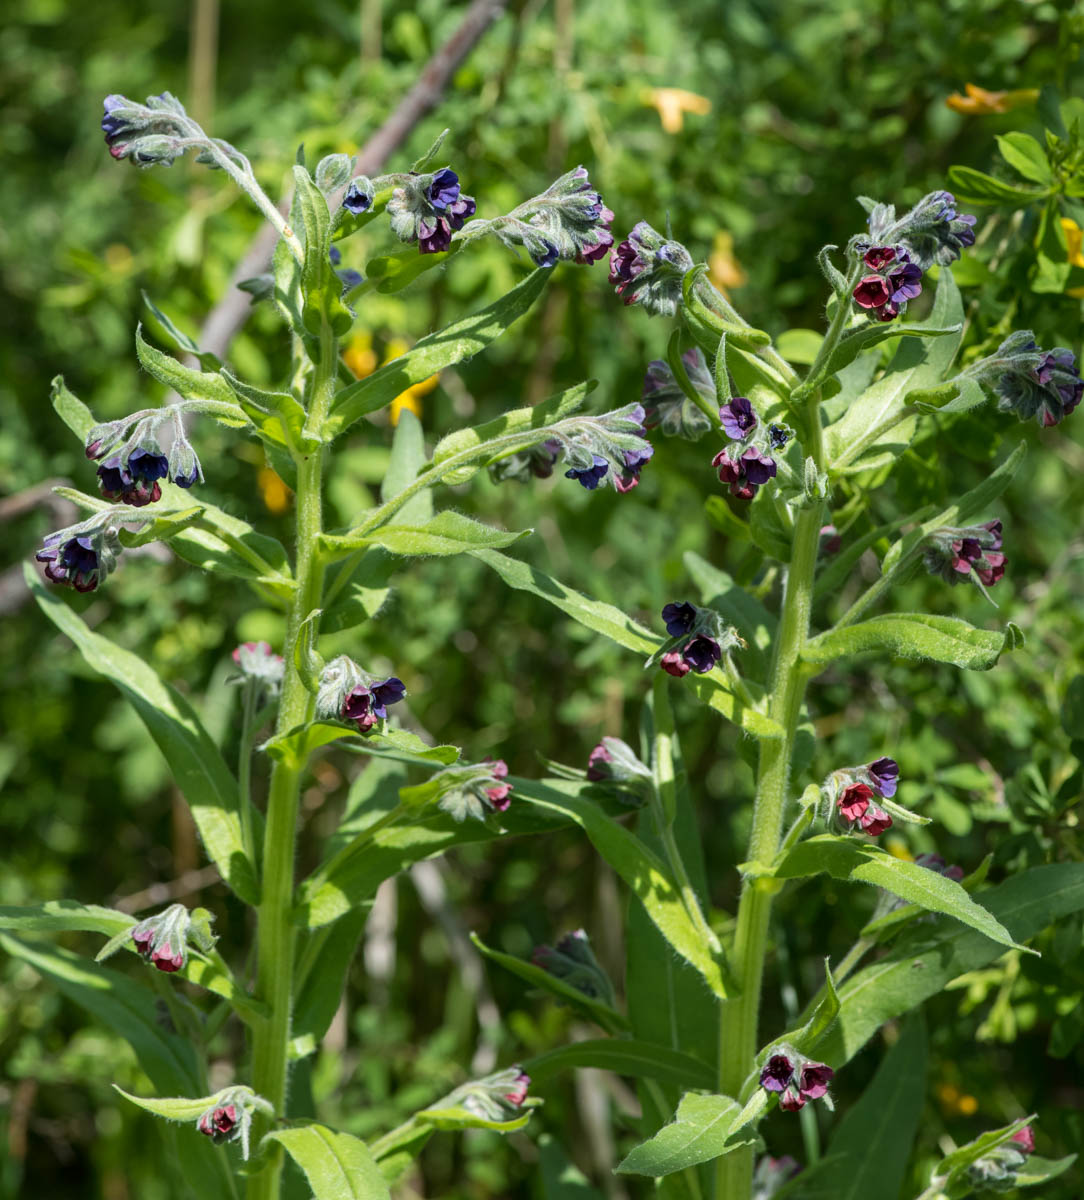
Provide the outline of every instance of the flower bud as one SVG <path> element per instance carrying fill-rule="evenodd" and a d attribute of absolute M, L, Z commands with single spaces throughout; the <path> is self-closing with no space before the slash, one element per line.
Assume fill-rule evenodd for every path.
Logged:
<path fill-rule="evenodd" d="M 373 203 L 375 193 L 371 182 L 366 176 L 359 176 L 351 181 L 342 201 L 342 206 L 354 215 L 360 215 L 369 210 Z"/>
<path fill-rule="evenodd" d="M 505 761 L 487 758 L 482 764 L 459 764 L 444 769 L 430 778 L 430 785 L 437 787 L 437 807 L 451 816 L 458 824 L 469 818 L 482 821 L 492 812 L 505 812 L 511 805 L 512 785 L 506 782 L 509 771 Z"/>
<path fill-rule="evenodd" d="M 487 1121 L 504 1123 L 517 1119 L 522 1108 L 538 1104 L 538 1100 L 529 1100 L 527 1092 L 531 1079 L 517 1064 L 485 1077 L 462 1085 L 424 1111 L 438 1111 L 454 1108 L 462 1108 Z"/>
<path fill-rule="evenodd" d="M 609 279 L 626 304 L 640 302 L 650 315 L 672 316 L 681 302 L 684 276 L 694 265 L 688 251 L 681 243 L 665 239 L 646 222 L 641 221 L 633 229 L 626 240 L 615 248 L 611 256 Z"/>
<path fill-rule="evenodd" d="M 753 499 L 759 487 L 777 475 L 777 465 L 773 459 L 754 446 L 750 446 L 736 456 L 730 447 L 719 452 L 712 460 L 712 466 L 717 469 L 720 481 L 729 484 L 729 493 L 741 499 Z"/>
<path fill-rule="evenodd" d="M 176 486 L 186 489 L 191 488 L 196 482 L 203 482 L 203 475 L 199 460 L 192 446 L 183 436 L 175 436 L 168 457 L 168 476 Z"/>
<path fill-rule="evenodd" d="M 333 153 L 322 158 L 317 165 L 314 175 L 314 180 L 317 187 L 325 196 L 329 196 L 339 188 L 346 184 L 351 177 L 354 161 L 350 156 L 344 153 Z"/>
<path fill-rule="evenodd" d="M 269 644 L 262 642 L 245 642 L 232 651 L 231 657 L 240 670 L 240 674 L 230 682 L 253 681 L 265 687 L 270 694 L 277 694 L 281 686 L 285 670 L 283 657 L 273 652 Z"/>
<path fill-rule="evenodd" d="M 397 703 L 405 697 L 406 691 L 402 681 L 395 676 L 379 680 L 365 672 L 346 655 L 338 657 L 326 666 L 321 674 L 317 694 L 317 716 L 356 722 L 359 733 L 368 733 L 379 721 L 387 718 L 387 706 Z"/>
<path fill-rule="evenodd" d="M 605 735 L 589 754 L 586 776 L 587 781 L 609 785 L 619 792 L 622 799 L 628 798 L 634 803 L 639 803 L 650 795 L 653 785 L 652 772 L 636 755 L 630 746 L 621 739 Z"/>
<path fill-rule="evenodd" d="M 232 1086 L 224 1089 L 209 1099 L 214 1102 L 197 1118 L 196 1127 L 199 1132 L 210 1138 L 215 1146 L 239 1140 L 242 1147 L 242 1156 L 246 1161 L 249 1156 L 249 1134 L 254 1113 L 259 1112 L 267 1116 L 274 1116 L 274 1109 L 269 1103 L 246 1086 Z"/>
<path fill-rule="evenodd" d="M 536 947 L 531 956 L 532 963 L 590 998 L 612 1006 L 616 1003 L 613 984 L 593 954 L 588 936 L 582 928 L 562 936 L 554 947 L 543 945 Z"/>
<path fill-rule="evenodd" d="M 108 95 L 104 101 L 104 112 L 101 125 L 111 155 L 116 159 L 129 158 L 136 166 L 145 167 L 156 165 L 170 166 L 186 150 L 182 140 L 191 136 L 192 130 L 183 106 L 170 93 L 166 92 L 158 96 L 149 97 L 144 105 L 116 94 Z"/>
<path fill-rule="evenodd" d="M 211 914 L 199 908 L 190 913 L 182 904 L 174 904 L 155 916 L 146 918 L 135 925 L 131 932 L 132 941 L 138 953 L 148 962 L 162 972 L 173 973 L 182 969 L 187 963 L 189 938 L 205 951 L 212 948 L 214 939 L 210 931 Z"/>
<path fill-rule="evenodd" d="M 1044 428 L 1056 425 L 1077 407 L 1084 392 L 1084 383 L 1077 369 L 1075 356 L 1068 348 L 1056 347 L 1050 351 L 1040 350 L 1030 329 L 1015 332 L 1001 344 L 995 353 L 970 365 L 963 374 L 978 380 L 998 392 L 998 410 L 1015 413 L 1020 420 L 1036 419 Z"/>
<path fill-rule="evenodd" d="M 1000 520 L 993 520 L 982 525 L 962 528 L 947 527 L 936 530 L 929 534 L 923 560 L 927 570 L 932 574 L 937 574 L 953 585 L 970 579 L 986 587 L 993 586 L 1001 580 L 1005 570 L 1006 556 L 1000 552 L 1002 544 L 1002 526 Z"/>

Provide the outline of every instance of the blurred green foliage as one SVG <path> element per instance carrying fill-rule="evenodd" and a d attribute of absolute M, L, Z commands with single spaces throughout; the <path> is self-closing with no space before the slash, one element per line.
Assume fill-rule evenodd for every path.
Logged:
<path fill-rule="evenodd" d="M 17 0 L 0 34 L 3 343 L 0 347 L 0 489 L 15 525 L 0 582 L 0 701 L 5 905 L 64 896 L 109 904 L 199 866 L 198 846 L 155 748 L 125 704 L 87 671 L 20 592 L 20 562 L 63 517 L 35 488 L 46 478 L 89 486 L 94 471 L 47 405 L 49 379 L 59 372 L 102 420 L 159 398 L 131 354 L 142 289 L 194 334 L 258 227 L 258 217 L 223 179 L 190 168 L 136 173 L 108 158 L 97 126 L 104 94 L 171 91 L 249 154 L 266 187 L 278 194 L 300 142 L 310 159 L 363 144 L 460 19 L 463 5 L 367 1 L 383 37 L 360 44 L 358 7 L 336 0 L 309 7 L 254 0 L 223 5 L 213 73 L 215 92 L 192 93 L 188 27 L 196 8 Z M 819 328 L 824 289 L 813 255 L 858 228 L 857 192 L 905 205 L 944 182 L 950 164 L 999 171 L 993 135 L 1018 128 L 1043 137 L 1035 108 L 966 116 L 944 104 L 966 81 L 1002 91 L 1056 82 L 1066 96 L 1080 89 L 1081 18 L 1070 3 L 750 0 L 729 4 L 525 0 L 510 5 L 391 166 L 408 163 L 448 124 L 447 155 L 484 215 L 504 211 L 582 161 L 626 232 L 640 218 L 672 226 L 759 328 Z M 884 662 L 825 673 L 810 695 L 817 736 L 808 778 L 889 752 L 901 762 L 900 800 L 936 822 L 899 840 L 900 851 L 937 850 L 970 870 L 992 850 L 994 879 L 1033 863 L 1078 858 L 1084 672 L 1083 440 L 1080 414 L 1053 431 L 1028 430 L 1029 462 L 999 505 L 1011 567 L 995 598 L 1029 643 L 986 675 Z M 613 968 L 622 961 L 618 887 L 579 834 L 464 848 L 443 864 L 444 922 L 426 910 L 408 879 L 389 891 L 350 976 L 347 1007 L 321 1052 L 299 1068 L 295 1089 L 321 1100 L 329 1123 L 367 1136 L 462 1081 L 478 1045 L 514 1062 L 575 1034 L 568 1013 L 527 996 L 514 978 L 464 970 L 451 926 L 515 954 L 582 923 Z M 395 667 L 410 689 L 413 718 L 434 735 L 533 775 L 538 754 L 578 765 L 603 732 L 633 740 L 643 682 L 638 663 L 527 596 L 502 589 L 479 562 L 445 558 L 408 565 L 380 619 L 342 650 Z M 133 1088 L 139 1077 L 127 1050 L 18 962 L 0 965 L 2 1193 L 150 1199 L 168 1196 L 150 1116 L 121 1110 L 109 1082 Z M 958 1141 L 1037 1110 L 1040 1152 L 1054 1158 L 1084 1144 L 1081 922 L 1076 920 L 1046 937 L 1041 959 L 1011 955 L 930 1003 L 934 1071 L 919 1143 L 929 1167 L 946 1135 Z M 705 521 L 700 502 L 712 447 L 663 443 L 633 495 L 589 494 L 560 478 L 525 488 L 477 480 L 454 501 L 483 520 L 537 531 L 522 552 L 561 580 L 655 620 L 665 601 L 695 596 L 681 556 L 690 549 L 740 576 L 744 554 Z M 559 272 L 540 306 L 493 349 L 418 399 L 429 438 L 594 376 L 605 408 L 638 398 L 645 364 L 665 352 L 666 324 L 620 307 L 600 267 Z M 201 703 L 225 745 L 237 730 L 226 660 L 239 639 L 277 636 L 279 618 L 238 590 L 147 552 L 77 607 Z M 541 1196 L 535 1135 L 545 1129 L 613 1197 L 606 1147 L 582 1084 L 551 1085 L 527 1135 L 437 1136 L 423 1157 L 426 1194 L 467 1198 Z M 722 928 L 734 904 L 746 837 L 751 776 L 737 732 L 678 703 L 686 759 L 699 793 L 712 896 Z M 819 986 L 823 954 L 842 955 L 870 914 L 875 898 L 831 884 L 783 893 L 764 1029 L 781 1028 L 788 987 L 804 1001 Z M 367 298 L 359 315 L 356 362 L 422 334 L 506 289 L 515 271 L 506 251 L 484 244 L 401 295 Z M 987 408 L 942 432 L 934 421 L 876 495 L 880 520 L 965 490 L 989 471 L 991 446 L 968 428 L 1018 429 Z M 205 422 L 196 431 L 210 498 L 285 538 L 288 500 L 246 446 Z M 1079 351 L 1080 297 L 1027 292 L 1037 227 L 1002 212 L 998 231 L 1012 232 L 1014 320 Z M 338 458 L 328 502 L 343 523 L 376 492 L 391 430 L 367 427 Z M 357 760 L 332 751 L 316 769 L 304 802 L 303 867 L 332 823 Z M 254 381 L 276 381 L 286 361 L 278 319 L 257 307 L 229 355 Z M 988 621 L 979 592 L 921 577 L 901 591 L 898 605 Z M 245 915 L 220 886 L 202 888 L 223 937 L 243 958 Z M 595 1098 L 611 1110 L 618 1144 L 634 1130 L 629 1092 L 618 1086 Z M 865 1054 L 837 1082 L 842 1111 L 873 1074 L 878 1055 Z M 798 1123 L 774 1122 L 770 1152 L 802 1154 Z M 346 263 L 359 269 L 385 242 L 351 240 Z M 973 314 L 975 340 L 1003 316 L 985 307 Z M 1079 1194 L 1070 1175 L 1045 1190 L 1053 1200 Z"/>

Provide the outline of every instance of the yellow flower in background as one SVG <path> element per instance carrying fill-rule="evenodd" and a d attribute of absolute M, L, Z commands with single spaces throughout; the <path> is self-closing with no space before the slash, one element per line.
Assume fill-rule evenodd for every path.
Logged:
<path fill-rule="evenodd" d="M 257 483 L 266 507 L 274 515 L 280 515 L 289 509 L 292 492 L 275 471 L 268 467 L 264 467 L 259 470 L 257 477 Z"/>
<path fill-rule="evenodd" d="M 372 334 L 366 331 L 358 331 L 352 337 L 342 355 L 344 363 L 354 376 L 359 379 L 367 377 L 375 370 L 377 363 L 376 355 L 372 347 Z"/>
<path fill-rule="evenodd" d="M 392 401 L 389 412 L 391 424 L 395 426 L 403 409 L 407 409 L 420 417 L 422 409 L 421 397 L 432 391 L 438 385 L 439 377 L 436 373 L 408 388 Z M 411 345 L 403 338 L 393 338 L 388 341 L 382 366 L 400 357 L 408 351 Z"/>
<path fill-rule="evenodd" d="M 1067 241 L 1067 261 L 1073 266 L 1084 268 L 1084 232 L 1073 219 L 1063 217 L 1060 222 Z"/>
<path fill-rule="evenodd" d="M 708 258 L 709 276 L 711 283 L 725 294 L 730 290 L 742 286 L 747 280 L 747 276 L 733 252 L 734 239 L 728 232 L 717 232 L 714 237 L 712 251 Z"/>
<path fill-rule="evenodd" d="M 900 838 L 893 837 L 886 840 L 885 847 L 892 856 L 903 861 L 913 862 L 914 858 L 906 843 Z"/>
<path fill-rule="evenodd" d="M 965 83 L 965 95 L 954 93 L 947 97 L 945 103 L 951 110 L 967 115 L 986 115 L 1006 113 L 1015 108 L 1036 103 L 1039 96 L 1039 89 L 1023 89 L 1011 91 L 989 91 L 970 83 Z"/>
<path fill-rule="evenodd" d="M 648 88 L 643 92 L 644 102 L 658 111 L 663 130 L 668 133 L 675 134 L 682 131 L 684 122 L 684 114 L 707 115 L 713 106 L 708 98 L 682 89 L 672 88 Z"/>

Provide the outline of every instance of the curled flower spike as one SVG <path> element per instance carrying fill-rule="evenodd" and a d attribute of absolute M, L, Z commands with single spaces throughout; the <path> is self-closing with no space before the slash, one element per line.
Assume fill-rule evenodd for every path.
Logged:
<path fill-rule="evenodd" d="M 612 1006 L 615 1002 L 615 995 L 612 983 L 593 953 L 588 936 L 583 928 L 564 935 L 554 946 L 542 945 L 535 948 L 531 956 L 531 963 L 589 997 Z"/>
<path fill-rule="evenodd" d="M 667 673 L 680 678 L 692 671 L 704 675 L 721 661 L 724 653 L 745 644 L 733 629 L 725 626 L 718 614 L 710 608 L 700 608 L 687 602 L 671 602 L 664 607 L 661 614 L 671 639 L 648 660 L 648 667 L 657 662 Z"/>
<path fill-rule="evenodd" d="M 1025 1126 L 1005 1142 L 1000 1144 L 968 1167 L 968 1180 L 975 1190 L 1001 1192 L 1011 1191 L 1017 1184 L 1017 1173 L 1026 1165 L 1028 1156 L 1034 1151 L 1034 1135 L 1030 1126 Z"/>
<path fill-rule="evenodd" d="M 1077 368 L 1075 355 L 1067 348 L 1059 347 L 1047 352 L 1039 348 L 1030 330 L 1014 332 L 1002 343 L 994 354 L 971 365 L 963 374 L 977 379 L 996 390 L 999 410 L 1014 413 L 1021 420 L 1035 419 L 1044 427 L 1054 426 L 1075 410 L 1084 394 L 1084 382 Z"/>
<path fill-rule="evenodd" d="M 552 476 L 555 464 L 564 450 L 559 441 L 552 439 L 533 446 L 524 451 L 498 460 L 488 467 L 490 476 L 497 482 L 508 480 L 527 482 L 532 478 L 548 478 Z"/>
<path fill-rule="evenodd" d="M 488 758 L 480 764 L 461 763 L 446 768 L 431 776 L 427 802 L 435 801 L 438 808 L 447 813 L 458 823 L 468 819 L 483 821 L 493 812 L 503 813 L 510 807 L 513 788 L 507 781 L 509 770 L 504 760 Z"/>
<path fill-rule="evenodd" d="M 393 232 L 403 242 L 418 242 L 420 253 L 434 253 L 447 250 L 451 243 L 453 231 L 461 229 L 466 219 L 476 213 L 474 198 L 461 193 L 458 175 L 449 168 L 443 168 L 434 173 L 411 176 L 395 189 L 387 206 Z"/>
<path fill-rule="evenodd" d="M 894 206 L 859 198 L 869 213 L 869 237 L 852 239 L 851 249 L 863 259 L 869 251 L 904 250 L 910 261 L 921 273 L 936 264 L 946 265 L 959 258 L 963 248 L 974 244 L 975 216 L 957 213 L 955 199 L 951 193 L 942 190 L 928 194 L 903 216 L 897 218 Z M 889 262 L 876 253 L 873 262 Z"/>
<path fill-rule="evenodd" d="M 720 481 L 728 484 L 731 494 L 741 499 L 752 499 L 761 486 L 777 475 L 777 466 L 773 458 L 751 445 L 739 455 L 732 457 L 731 447 L 720 451 L 712 460 L 712 466 L 717 469 Z"/>
<path fill-rule="evenodd" d="M 873 246 L 864 255 L 864 261 L 873 273 L 863 276 L 852 294 L 856 303 L 881 321 L 890 321 L 906 308 L 906 302 L 917 297 L 921 292 L 921 269 L 911 261 L 907 251 L 900 246 Z"/>
<path fill-rule="evenodd" d="M 649 429 L 660 428 L 665 435 L 678 436 L 691 440 L 697 440 L 712 427 L 709 418 L 687 395 L 675 378 L 668 363 L 663 360 L 654 360 L 648 366 L 643 385 L 642 401 L 645 412 L 644 425 Z M 691 385 L 708 404 L 714 404 L 716 399 L 716 387 L 700 348 L 693 348 L 682 353 L 682 362 Z"/>
<path fill-rule="evenodd" d="M 488 1121 L 502 1124 L 519 1119 L 522 1109 L 533 1107 L 541 1102 L 528 1096 L 530 1078 L 518 1064 L 482 1078 L 462 1085 L 423 1111 L 439 1112 L 448 1109 L 461 1108 Z"/>
<path fill-rule="evenodd" d="M 786 1046 L 783 1051 L 770 1057 L 761 1072 L 760 1083 L 764 1090 L 780 1094 L 780 1106 L 786 1111 L 798 1111 L 809 1101 L 827 1097 L 828 1085 L 834 1076 L 834 1071 L 825 1064 L 806 1060 Z"/>
<path fill-rule="evenodd" d="M 673 316 L 681 302 L 683 278 L 694 264 L 689 252 L 681 243 L 665 239 L 646 222 L 641 220 L 633 229 L 626 240 L 616 247 L 611 256 L 609 279 L 626 305 L 639 302 L 650 315 Z"/>
<path fill-rule="evenodd" d="M 986 587 L 993 586 L 1004 577 L 1006 557 L 1001 551 L 1002 541 L 1002 524 L 998 519 L 980 526 L 937 529 L 930 534 L 923 558 L 927 570 L 954 585 L 971 579 Z"/>
<path fill-rule="evenodd" d="M 183 107 L 168 91 L 160 95 L 149 97 L 144 105 L 117 94 L 108 95 L 103 102 L 104 112 L 101 125 L 111 156 L 118 160 L 127 158 L 140 168 L 154 165 L 171 166 L 174 160 L 182 155 L 191 141 L 185 142 L 191 135 L 190 123 Z"/>

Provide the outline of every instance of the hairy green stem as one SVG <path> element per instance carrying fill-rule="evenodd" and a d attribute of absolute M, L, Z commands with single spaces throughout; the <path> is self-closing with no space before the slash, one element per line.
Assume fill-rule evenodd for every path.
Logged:
<path fill-rule="evenodd" d="M 291 1033 L 296 932 L 292 924 L 295 839 L 303 766 L 285 758 L 274 763 L 270 781 L 262 870 L 262 889 L 258 920 L 256 996 L 270 1006 L 270 1015 L 253 1028 L 252 1086 L 283 1118 L 286 1110 L 288 1052 Z M 322 528 L 323 471 L 326 447 L 297 456 L 296 553 L 296 588 L 290 608 L 284 649 L 285 673 L 275 733 L 281 735 L 313 718 L 315 701 L 302 680 L 295 664 L 295 650 L 305 617 L 321 604 L 324 569 L 315 547 Z M 321 354 L 314 376 L 310 416 L 318 424 L 326 417 L 337 378 L 338 342 L 325 319 L 321 329 Z M 248 1178 L 247 1200 L 278 1200 L 283 1153 L 276 1148 L 269 1154 L 265 1167 Z M 256 1117 L 253 1139 L 257 1142 L 269 1125 L 266 1118 Z"/>
<path fill-rule="evenodd" d="M 768 715 L 782 727 L 782 737 L 761 740 L 753 823 L 747 859 L 754 863 L 771 864 L 779 850 L 795 740 L 807 679 L 800 658 L 808 634 L 823 504 L 816 501 L 800 511 L 795 526 L 773 661 Z M 779 886 L 775 880 L 751 878 L 744 882 L 739 906 L 731 966 L 739 989 L 737 996 L 721 1005 L 719 1091 L 737 1098 L 754 1067 L 757 1044 L 757 1025 L 772 899 Z M 750 1194 L 753 1165 L 753 1148 L 747 1147 L 718 1159 L 715 1200 L 742 1200 Z M 823 470 L 823 448 L 819 410 L 819 395 L 815 394 L 809 406 L 806 451 Z M 843 326 L 838 312 L 828 338 L 838 338 Z"/>
<path fill-rule="evenodd" d="M 238 781 L 242 843 L 246 855 L 253 864 L 258 876 L 259 870 L 256 861 L 256 847 L 253 831 L 251 785 L 251 770 L 254 738 L 256 731 L 254 724 L 255 692 L 260 685 L 258 680 L 246 679 L 243 684 L 242 723 L 238 763 Z"/>

